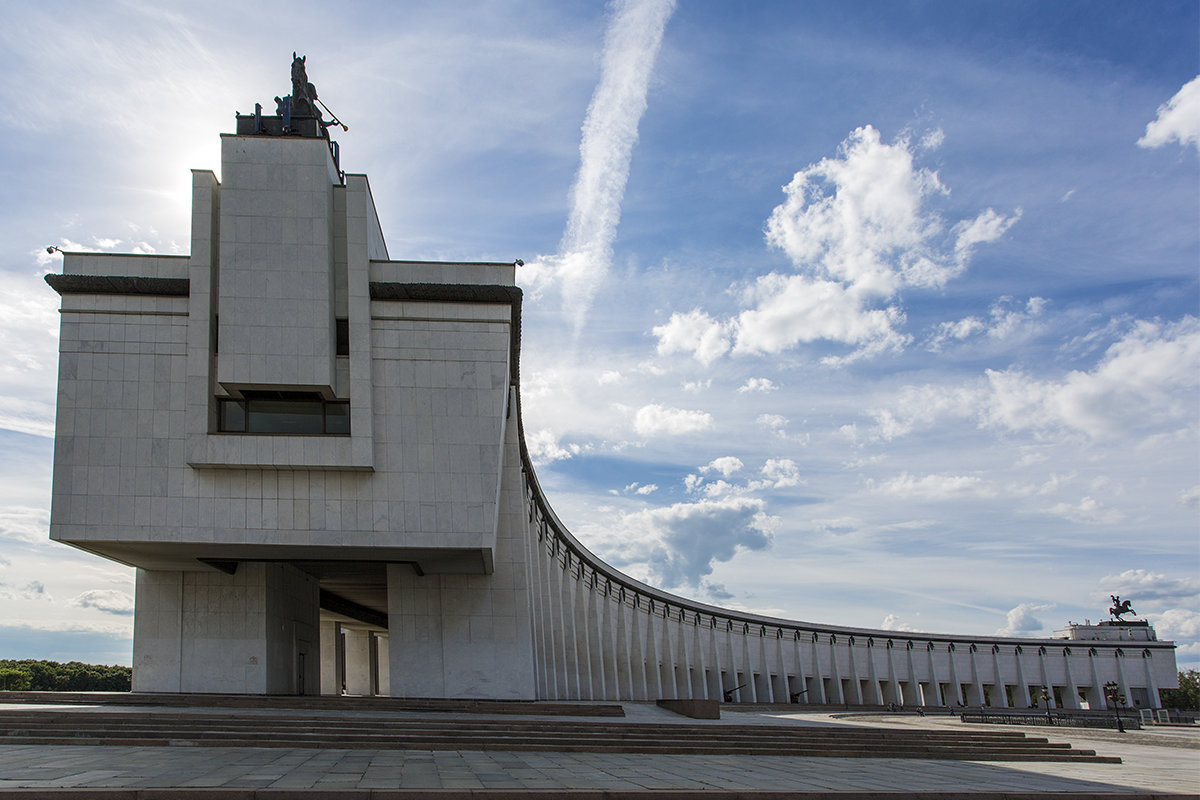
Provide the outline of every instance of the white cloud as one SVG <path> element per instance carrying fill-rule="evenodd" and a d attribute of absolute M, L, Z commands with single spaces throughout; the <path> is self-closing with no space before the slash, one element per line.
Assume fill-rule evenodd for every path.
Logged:
<path fill-rule="evenodd" d="M 1172 608 L 1160 613 L 1147 614 L 1160 638 L 1164 640 L 1193 640 L 1200 639 L 1200 611 L 1193 608 Z"/>
<path fill-rule="evenodd" d="M 0 540 L 5 540 L 28 543 L 40 543 L 47 540 L 49 533 L 49 517 L 48 508 L 35 508 L 10 504 L 0 508 Z"/>
<path fill-rule="evenodd" d="M 1034 615 L 1040 612 L 1054 609 L 1055 604 L 1040 604 L 1027 602 L 1020 604 L 1006 613 L 1006 625 L 995 632 L 997 636 L 1016 636 L 1040 631 L 1047 627 Z"/>
<path fill-rule="evenodd" d="M 904 472 L 898 476 L 882 483 L 875 489 L 878 493 L 900 497 L 913 497 L 929 499 L 945 499 L 958 496 L 989 496 L 995 493 L 979 476 L 931 474 L 919 477 Z"/>
<path fill-rule="evenodd" d="M 737 393 L 760 392 L 765 393 L 777 390 L 778 386 L 768 378 L 749 378 L 746 383 L 737 389 Z"/>
<path fill-rule="evenodd" d="M 1200 151 L 1200 75 L 1185 84 L 1165 105 L 1159 107 L 1156 119 L 1147 124 L 1144 135 L 1136 143 L 1143 148 L 1153 148 L 1162 146 L 1174 140 L 1185 146 L 1192 144 Z"/>
<path fill-rule="evenodd" d="M 1179 502 L 1184 505 L 1194 509 L 1200 508 L 1200 485 L 1180 491 L 1179 496 Z"/>
<path fill-rule="evenodd" d="M 1045 509 L 1046 513 L 1066 519 L 1073 522 L 1085 524 L 1113 524 L 1121 521 L 1126 517 L 1121 511 L 1107 506 L 1089 496 L 1085 496 L 1076 503 L 1061 502 L 1049 508 Z"/>
<path fill-rule="evenodd" d="M 730 347 L 730 340 L 725 326 L 698 308 L 686 313 L 674 313 L 666 324 L 653 327 L 652 332 L 658 339 L 657 352 L 662 355 L 666 355 L 677 352 L 687 352 L 693 354 L 696 359 L 707 365 L 726 353 Z"/>
<path fill-rule="evenodd" d="M 659 51 L 665 26 L 673 11 L 675 0 L 629 0 L 614 4 L 615 11 L 610 20 L 601 57 L 601 74 L 583 123 L 579 169 L 572 192 L 570 216 L 557 255 L 540 258 L 523 272 L 523 277 L 536 292 L 542 284 L 559 283 L 565 311 L 579 334 L 595 295 L 609 268 L 633 149 L 638 139 L 638 126 L 646 107 L 650 76 Z"/>
<path fill-rule="evenodd" d="M 915 628 L 902 620 L 895 614 L 888 614 L 880 624 L 878 628 L 885 630 L 911 632 L 920 630 Z"/>
<path fill-rule="evenodd" d="M 632 493 L 643 496 L 651 494 L 660 488 L 655 484 L 647 484 L 643 485 L 638 482 L 634 482 L 625 486 L 623 490 L 625 494 Z"/>
<path fill-rule="evenodd" d="M 1005 296 L 998 299 L 989 309 L 989 320 L 985 321 L 973 315 L 959 320 L 939 323 L 926 341 L 926 348 L 932 352 L 940 352 L 950 340 L 961 341 L 983 333 L 992 340 L 1005 340 L 1043 314 L 1047 304 L 1046 298 L 1036 297 L 1028 298 L 1022 306 L 1015 305 L 1014 298 Z"/>
<path fill-rule="evenodd" d="M 69 604 L 83 608 L 92 608 L 107 613 L 119 615 L 132 615 L 134 610 L 134 602 L 132 597 L 126 593 L 115 589 L 95 589 L 83 592 L 71 600 Z"/>
<path fill-rule="evenodd" d="M 555 461 L 568 459 L 582 452 L 583 448 L 576 444 L 561 445 L 557 436 L 552 430 L 546 429 L 527 432 L 525 438 L 530 457 L 535 466 L 548 464 Z"/>
<path fill-rule="evenodd" d="M 1057 380 L 1037 379 L 1018 368 L 986 371 L 984 379 L 957 386 L 904 386 L 889 408 L 878 408 L 869 412 L 874 421 L 868 437 L 878 440 L 891 440 L 922 428 L 927 428 L 943 417 L 975 419 L 980 426 L 1017 432 L 1083 434 L 1093 439 L 1106 439 L 1193 424 L 1195 394 L 1200 384 L 1200 319 L 1188 316 L 1177 322 L 1137 321 L 1126 335 L 1110 346 L 1092 371 L 1074 370 Z"/>
<path fill-rule="evenodd" d="M 712 572 L 714 562 L 731 560 L 740 550 L 761 550 L 769 546 L 778 519 L 765 514 L 763 500 L 739 495 L 710 498 L 623 514 L 611 524 L 589 533 L 588 538 L 599 542 L 609 562 L 637 576 L 644 576 L 667 588 L 698 586 L 701 579 Z"/>
<path fill-rule="evenodd" d="M 789 423 L 787 418 L 778 414 L 760 414 L 756 419 L 756 423 L 766 428 L 778 437 L 785 438 L 787 437 L 786 429 Z"/>
<path fill-rule="evenodd" d="M 724 477 L 728 478 L 734 473 L 742 469 L 744 465 L 742 461 L 736 457 L 732 456 L 723 456 L 715 459 L 708 464 L 699 468 L 700 473 L 705 474 L 711 471 L 715 471 L 721 473 Z"/>
<path fill-rule="evenodd" d="M 619 370 L 606 370 L 596 377 L 596 382 L 601 386 L 614 384 L 623 381 L 623 376 Z"/>
<path fill-rule="evenodd" d="M 887 145 L 871 125 L 854 130 L 842 144 L 837 157 L 824 159 L 796 173 L 784 190 L 788 198 L 771 213 L 766 230 L 767 243 L 786 252 L 797 272 L 790 275 L 773 272 L 759 277 L 741 293 L 742 312 L 724 322 L 699 309 L 673 315 L 667 323 L 654 328 L 661 354 L 688 352 L 707 365 L 731 350 L 736 354 L 777 354 L 805 342 L 828 341 L 853 346 L 850 354 L 824 357 L 823 362 L 835 366 L 905 348 L 912 338 L 901 330 L 906 318 L 901 306 L 890 302 L 903 287 L 940 288 L 965 269 L 976 246 L 1000 238 L 1018 218 L 987 209 L 973 219 L 949 225 L 928 206 L 931 200 L 948 193 L 935 172 L 914 166 L 914 147 L 906 137 Z M 942 136 L 933 134 L 921 142 L 926 149 L 940 145 Z"/>
<path fill-rule="evenodd" d="M 791 459 L 782 458 L 778 459 L 768 459 L 762 468 L 761 473 L 771 487 L 778 488 L 797 486 L 803 483 L 798 466 Z"/>
<path fill-rule="evenodd" d="M 1160 608 L 1177 605 L 1200 608 L 1200 581 L 1195 577 L 1173 577 L 1143 569 L 1129 569 L 1117 574 L 1106 575 L 1099 582 L 1099 587 L 1096 595 L 1097 599 L 1107 600 L 1110 594 L 1133 600 L 1135 605 L 1143 604 L 1151 608 Z"/>
<path fill-rule="evenodd" d="M 697 410 L 689 410 L 655 404 L 649 404 L 638 409 L 634 417 L 634 429 L 639 435 L 648 437 L 661 434 L 680 435 L 710 429 L 713 425 L 711 414 Z"/>
<path fill-rule="evenodd" d="M 697 380 L 684 382 L 681 387 L 682 391 L 693 394 L 697 394 L 711 387 L 712 382 L 711 378 L 703 381 Z"/>

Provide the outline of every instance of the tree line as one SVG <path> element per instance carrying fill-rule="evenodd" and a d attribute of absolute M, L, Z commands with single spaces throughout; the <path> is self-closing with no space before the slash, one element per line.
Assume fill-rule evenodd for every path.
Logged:
<path fill-rule="evenodd" d="M 91 691 L 126 692 L 131 690 L 132 667 L 87 664 L 75 661 L 64 663 L 40 660 L 0 660 L 0 691 L 38 691 L 85 692 Z"/>

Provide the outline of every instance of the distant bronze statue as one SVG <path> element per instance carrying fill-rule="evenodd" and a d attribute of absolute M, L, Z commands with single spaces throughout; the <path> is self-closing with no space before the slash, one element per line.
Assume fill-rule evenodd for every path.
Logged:
<path fill-rule="evenodd" d="M 315 87 L 308 80 L 306 69 L 306 56 L 299 56 L 294 50 L 291 71 L 292 90 L 291 99 L 293 116 L 303 116 L 314 117 L 319 116 L 313 104 L 316 97 Z"/>
<path fill-rule="evenodd" d="M 1119 622 L 1123 614 L 1136 614 L 1136 611 L 1132 608 L 1130 599 L 1122 601 L 1118 595 L 1109 595 L 1113 605 L 1108 612 Z"/>

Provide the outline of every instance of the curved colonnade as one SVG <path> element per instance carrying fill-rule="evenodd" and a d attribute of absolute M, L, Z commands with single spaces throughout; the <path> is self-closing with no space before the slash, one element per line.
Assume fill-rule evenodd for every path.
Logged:
<path fill-rule="evenodd" d="M 645 700 L 676 698 L 722 700 L 726 702 L 849 705 L 1043 707 L 1073 709 L 1105 707 L 1103 685 L 1115 681 L 1131 706 L 1160 708 L 1159 685 L 1167 682 L 1155 670 L 1154 652 L 1174 645 L 1153 641 L 1090 641 L 957 636 L 844 627 L 781 619 L 715 607 L 663 592 L 626 576 L 599 559 L 575 539 L 550 508 L 537 481 L 521 432 L 521 444 L 531 577 L 537 689 L 542 699 Z"/>

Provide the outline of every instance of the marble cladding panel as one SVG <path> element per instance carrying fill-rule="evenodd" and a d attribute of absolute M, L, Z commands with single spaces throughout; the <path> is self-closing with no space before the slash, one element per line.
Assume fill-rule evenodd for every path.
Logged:
<path fill-rule="evenodd" d="M 376 256 L 372 253 L 370 267 L 370 280 L 381 282 L 496 285 L 515 286 L 515 272 L 517 268 L 513 264 L 441 263 L 376 260 Z"/>
<path fill-rule="evenodd" d="M 509 323 L 488 322 L 376 320 L 372 336 L 388 343 L 375 349 L 374 387 L 375 471 L 291 470 L 289 465 L 337 461 L 339 450 L 352 446 L 351 438 L 334 437 L 207 436 L 224 446 L 245 448 L 247 457 L 278 464 L 280 469 L 193 469 L 187 465 L 185 316 L 91 311 L 64 313 L 54 483 L 53 538 L 75 541 L 150 541 L 484 547 L 494 544 L 508 382 Z"/>
<path fill-rule="evenodd" d="M 92 253 L 69 253 L 64 256 L 63 273 L 68 274 L 104 276 L 133 276 L 157 278 L 188 278 L 187 272 L 189 260 L 188 256 Z"/>
<path fill-rule="evenodd" d="M 223 139 L 224 182 L 221 191 L 220 228 L 220 278 L 218 304 L 221 351 L 218 360 L 218 380 L 225 385 L 273 384 L 332 387 L 335 383 L 333 354 L 334 284 L 333 212 L 334 190 L 326 166 L 328 155 L 325 143 L 319 140 L 285 145 L 241 137 Z M 296 160 L 280 159 L 286 153 Z"/>

